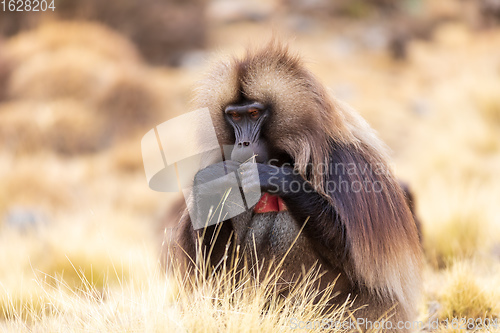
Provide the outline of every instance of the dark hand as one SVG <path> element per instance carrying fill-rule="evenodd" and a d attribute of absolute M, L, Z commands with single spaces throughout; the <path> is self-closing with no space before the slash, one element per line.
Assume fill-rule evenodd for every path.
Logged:
<path fill-rule="evenodd" d="M 258 163 L 245 163 L 240 165 L 238 172 L 243 189 L 249 188 L 254 190 L 258 188 L 263 192 L 267 192 L 271 194 L 284 195 L 290 190 L 290 183 L 293 181 L 298 182 L 298 185 L 303 183 L 305 180 L 300 176 L 294 173 L 294 169 L 288 166 L 279 167 L 271 165 Z M 254 175 L 255 166 L 257 167 L 258 177 Z"/>
<path fill-rule="evenodd" d="M 195 176 L 195 182 L 194 180 L 195 185 L 200 184 L 206 183 L 220 178 L 226 175 L 236 171 L 240 165 L 240 163 L 235 161 L 229 160 L 228 161 L 220 162 L 209 166 L 199 171 Z"/>

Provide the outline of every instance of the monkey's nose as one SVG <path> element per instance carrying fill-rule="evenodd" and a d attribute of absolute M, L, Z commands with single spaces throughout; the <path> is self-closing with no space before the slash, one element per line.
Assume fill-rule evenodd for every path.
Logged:
<path fill-rule="evenodd" d="M 250 142 L 246 141 L 238 143 L 238 146 L 242 146 L 246 147 L 250 146 Z"/>

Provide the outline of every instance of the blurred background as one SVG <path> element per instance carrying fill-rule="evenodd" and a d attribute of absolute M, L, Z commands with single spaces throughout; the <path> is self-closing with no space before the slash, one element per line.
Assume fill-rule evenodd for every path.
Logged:
<path fill-rule="evenodd" d="M 264 44 L 274 34 L 288 40 L 292 50 L 303 55 L 308 66 L 335 95 L 355 107 L 375 129 L 392 150 L 393 169 L 414 191 L 418 214 L 422 222 L 426 257 L 425 286 L 420 316 L 426 318 L 465 315 L 469 317 L 500 317 L 500 0 L 280 0 L 251 2 L 239 0 L 144 0 L 55 0 L 54 12 L 0 12 L 0 328 L 22 328 L 22 318 L 27 313 L 51 327 L 39 313 L 61 300 L 48 292 L 46 287 L 64 284 L 69 291 L 76 290 L 84 280 L 98 291 L 130 283 L 140 285 L 157 268 L 165 225 L 172 225 L 167 208 L 177 195 L 154 192 L 147 187 L 140 147 L 141 137 L 155 125 L 188 111 L 193 86 L 214 56 L 231 53 L 242 54 L 247 46 Z"/>

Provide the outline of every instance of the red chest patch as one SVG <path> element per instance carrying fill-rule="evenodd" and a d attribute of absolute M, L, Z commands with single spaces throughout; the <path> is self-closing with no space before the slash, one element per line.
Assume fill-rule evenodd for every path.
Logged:
<path fill-rule="evenodd" d="M 254 208 L 254 212 L 257 213 L 278 212 L 287 210 L 287 208 L 283 200 L 278 196 L 272 195 L 268 193 L 264 193 Z"/>

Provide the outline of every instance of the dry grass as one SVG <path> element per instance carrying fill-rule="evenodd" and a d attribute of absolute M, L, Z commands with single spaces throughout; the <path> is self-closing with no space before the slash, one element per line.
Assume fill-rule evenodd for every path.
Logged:
<path fill-rule="evenodd" d="M 0 87 L 5 86 L 0 97 L 5 93 L 6 102 L 0 106 L 0 112 L 3 120 L 0 124 L 0 146 L 14 153 L 32 153 L 48 149 L 67 155 L 94 152 L 105 149 L 116 140 L 135 134 L 162 121 L 166 115 L 179 113 L 170 93 L 182 90 L 182 84 L 170 82 L 170 77 L 143 64 L 134 47 L 130 42 L 115 32 L 96 24 L 72 22 L 55 22 L 46 24 L 35 30 L 17 35 L 6 42 L 0 50 L 0 65 L 6 64 L 0 71 Z"/>
<path fill-rule="evenodd" d="M 480 87 L 475 91 L 473 93 L 477 108 L 486 121 L 495 127 L 496 131 L 500 125 L 500 97 L 498 93 L 500 90 L 500 81 L 493 79 L 482 83 Z M 497 71 L 500 72 L 500 67 Z"/>
<path fill-rule="evenodd" d="M 0 128 L 1 147 L 14 153 L 33 153 L 40 150 L 49 149 L 67 155 L 94 152 L 106 146 L 110 139 L 105 126 L 105 118 L 101 115 L 97 114 L 83 104 L 73 99 L 56 99 L 44 103 L 40 102 L 15 102 L 7 103 L 0 107 L 0 112 L 3 118 Z"/>
<path fill-rule="evenodd" d="M 8 175 L 3 174 L 1 178 L 2 187 L 0 189 L 0 196 L 3 200 L 0 203 L 0 212 L 4 214 L 7 207 L 25 206 L 32 207 L 45 207 L 50 210 L 60 209 L 67 207 L 71 204 L 72 200 L 70 193 L 64 186 L 58 185 L 58 178 L 55 174 L 43 173 L 44 169 L 34 170 L 25 166 L 16 166 L 19 168 L 14 172 L 10 171 Z"/>
<path fill-rule="evenodd" d="M 449 270 L 446 283 L 440 294 L 441 309 L 439 318 L 447 318 L 451 319 L 456 318 L 497 318 L 500 314 L 500 305 L 498 301 L 500 297 L 497 290 L 491 288 L 495 285 L 484 284 L 477 276 L 473 265 L 468 264 L 464 262 L 458 262 Z"/>
<path fill-rule="evenodd" d="M 147 70 L 139 68 L 134 69 L 129 68 L 122 70 L 113 77 L 108 87 L 99 94 L 96 103 L 96 108 L 98 112 L 106 116 L 108 127 L 115 135 L 120 135 L 125 138 L 132 132 L 153 126 L 162 120 L 161 116 L 165 110 L 166 105 L 164 95 L 165 93 L 156 87 L 150 80 Z"/>
<path fill-rule="evenodd" d="M 5 46 L 7 57 L 16 63 L 21 64 L 33 57 L 37 56 L 41 53 L 46 53 L 55 52 L 69 48 L 76 48 L 80 50 L 84 49 L 97 54 L 103 58 L 122 63 L 134 63 L 140 60 L 137 50 L 130 41 L 119 34 L 104 26 L 93 23 L 77 22 L 62 22 L 47 22 L 35 30 L 21 33 L 11 38 Z"/>
<path fill-rule="evenodd" d="M 0 331 L 12 332 L 151 331 L 158 332 L 258 332 L 291 331 L 290 319 L 318 319 L 318 311 L 310 301 L 315 292 L 303 284 L 296 287 L 296 296 L 286 300 L 277 297 L 275 276 L 261 284 L 250 278 L 235 285 L 231 268 L 224 274 L 185 280 L 178 276 L 166 278 L 157 266 L 161 239 L 156 222 L 174 197 L 150 191 L 144 178 L 139 139 L 152 126 L 186 110 L 190 87 L 199 71 L 152 68 L 144 65 L 129 41 L 101 26 L 78 23 L 52 23 L 5 41 L 0 50 L 0 83 L 7 92 L 0 101 Z M 362 43 L 345 37 L 342 31 L 362 28 L 332 24 L 297 35 L 293 45 L 311 61 L 310 67 L 334 92 L 361 111 L 392 149 L 397 174 L 412 185 L 424 231 L 424 244 L 427 261 L 419 320 L 454 318 L 458 316 L 497 318 L 500 314 L 500 216 L 500 180 L 497 173 L 500 167 L 500 76 L 497 46 L 500 42 L 500 29 L 473 31 L 459 24 L 445 25 L 436 31 L 434 41 L 410 43 L 408 61 L 396 64 L 385 54 L 363 48 Z M 210 28 L 210 41 L 223 52 L 233 52 L 240 43 L 267 34 L 270 26 L 248 22 Z M 32 223 L 30 215 L 44 217 Z M 438 332 L 459 332 L 441 327 Z"/>
<path fill-rule="evenodd" d="M 471 258 L 478 254 L 490 252 L 494 243 L 499 241 L 495 231 L 494 220 L 489 214 L 493 213 L 489 202 L 490 198 L 477 186 L 471 186 L 467 188 L 457 188 L 450 184 L 440 184 L 440 186 L 448 186 L 449 189 L 437 192 L 436 188 L 429 188 L 429 200 L 434 200 L 432 207 L 434 214 L 431 220 L 426 220 L 427 224 L 424 230 L 424 246 L 428 260 L 434 267 L 443 268 L 457 260 Z"/>
<path fill-rule="evenodd" d="M 36 258 L 28 264 L 33 271 L 25 279 L 16 283 L 17 290 L 2 282 L 2 287 L 7 290 L 0 298 L 0 316 L 8 320 L 0 324 L 5 331 L 12 331 L 28 329 L 43 332 L 63 331 L 67 332 L 94 331 L 120 332 L 127 331 L 155 332 L 188 331 L 193 332 L 204 331 L 253 332 L 272 331 L 278 328 L 285 332 L 294 331 L 292 323 L 296 320 L 315 323 L 311 332 L 321 332 L 318 314 L 325 309 L 331 309 L 326 300 L 331 297 L 332 288 L 318 292 L 314 286 L 320 276 L 316 269 L 311 269 L 300 283 L 290 286 L 290 295 L 285 299 L 276 290 L 281 286 L 279 269 L 272 272 L 258 270 L 257 276 L 262 276 L 261 283 L 253 278 L 256 269 L 245 266 L 237 270 L 237 262 L 223 264 L 221 274 L 215 274 L 204 264 L 192 275 L 186 276 L 176 271 L 168 278 L 164 275 L 154 261 L 139 261 L 129 258 L 128 265 L 123 262 L 123 256 L 112 256 L 105 266 L 99 266 L 103 251 L 109 253 L 109 247 L 93 242 L 92 254 L 85 261 L 67 254 L 64 258 L 62 252 L 68 253 L 68 244 L 60 245 L 60 251 L 51 252 L 61 263 L 54 273 L 53 267 L 36 268 Z M 329 319 L 343 321 L 348 315 L 349 303 L 330 311 Z M 11 235 L 13 243 L 22 243 L 27 240 Z M 150 256 L 147 252 L 135 250 L 136 255 Z M 90 266 L 95 271 L 90 275 L 84 268 Z M 70 247 L 81 250 L 81 243 Z M 27 252 L 37 251 L 32 244 Z M 106 267 L 113 267 L 113 271 L 102 271 Z M 17 257 L 23 261 L 26 253 Z M 69 234 L 70 242 L 75 240 Z M 120 265 L 115 261 L 120 258 Z"/>
<path fill-rule="evenodd" d="M 70 47 L 49 52 L 37 52 L 31 57 L 22 63 L 12 72 L 10 80 L 9 95 L 12 98 L 24 99 L 47 100 L 62 98 L 86 99 L 97 94 L 102 89 L 106 86 L 109 66 L 111 62 L 95 53 L 82 47 Z"/>

